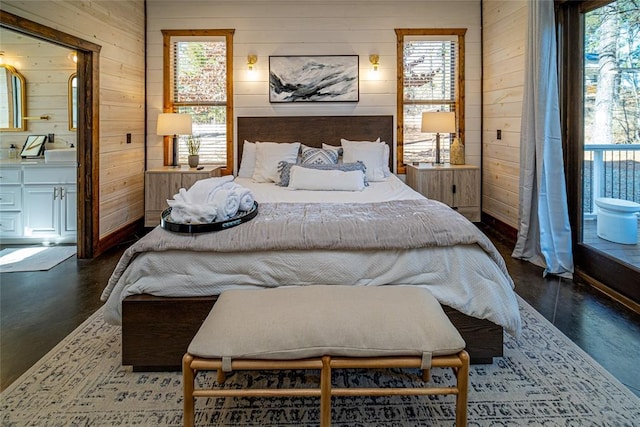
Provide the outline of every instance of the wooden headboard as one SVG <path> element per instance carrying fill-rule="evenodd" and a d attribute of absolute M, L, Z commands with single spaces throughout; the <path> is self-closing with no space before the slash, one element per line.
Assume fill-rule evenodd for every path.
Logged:
<path fill-rule="evenodd" d="M 237 131 L 238 151 L 236 159 L 238 168 L 241 160 L 244 140 L 251 142 L 259 141 L 266 142 L 299 142 L 311 147 L 321 147 L 322 143 L 339 146 L 341 138 L 352 140 L 363 140 L 372 141 L 378 138 L 388 144 L 390 149 L 389 169 L 394 170 L 395 154 L 393 147 L 393 116 L 369 116 L 356 115 L 352 116 L 284 116 L 262 117 L 237 117 Z"/>

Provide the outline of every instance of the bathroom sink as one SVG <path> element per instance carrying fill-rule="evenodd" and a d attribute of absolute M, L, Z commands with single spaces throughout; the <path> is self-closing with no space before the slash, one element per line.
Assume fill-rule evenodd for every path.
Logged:
<path fill-rule="evenodd" d="M 46 150 L 44 153 L 45 163 L 58 162 L 77 162 L 77 150 L 74 148 L 67 148 L 65 149 L 56 149 Z"/>

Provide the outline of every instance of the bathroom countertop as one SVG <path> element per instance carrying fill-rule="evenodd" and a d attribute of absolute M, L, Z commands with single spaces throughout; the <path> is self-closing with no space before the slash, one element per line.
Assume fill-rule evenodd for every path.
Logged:
<path fill-rule="evenodd" d="M 77 161 L 67 161 L 45 162 L 44 156 L 40 158 L 24 159 L 19 158 L 17 159 L 0 159 L 0 167 L 10 167 L 33 166 L 72 166 L 76 165 Z"/>

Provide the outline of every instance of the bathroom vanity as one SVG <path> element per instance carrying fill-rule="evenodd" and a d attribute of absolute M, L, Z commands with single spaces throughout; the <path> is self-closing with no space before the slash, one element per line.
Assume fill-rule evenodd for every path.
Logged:
<path fill-rule="evenodd" d="M 4 243 L 74 243 L 77 238 L 77 162 L 47 162 L 43 159 L 12 159 L 10 160 L 0 160 L 0 240 Z"/>

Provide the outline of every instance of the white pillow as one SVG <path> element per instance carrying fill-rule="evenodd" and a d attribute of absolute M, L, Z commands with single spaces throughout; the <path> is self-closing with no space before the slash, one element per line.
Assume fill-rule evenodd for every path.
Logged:
<path fill-rule="evenodd" d="M 318 190 L 341 191 L 361 191 L 365 188 L 364 175 L 360 170 L 349 171 L 333 170 L 325 170 L 311 169 L 295 165 L 291 167 L 288 189 L 293 190 Z"/>
<path fill-rule="evenodd" d="M 358 143 L 380 143 L 384 145 L 385 146 L 385 150 L 384 155 L 385 156 L 384 163 L 384 171 L 385 177 L 387 177 L 391 175 L 391 171 L 389 166 L 389 162 L 390 150 L 389 145 L 385 142 L 381 142 L 380 137 L 379 137 L 374 141 L 352 141 L 344 139 L 341 139 L 341 143 L 343 141 Z"/>
<path fill-rule="evenodd" d="M 341 143 L 344 142 L 363 143 L 381 143 L 380 137 L 379 137 L 374 141 L 363 140 L 359 141 L 353 140 L 349 140 L 342 138 L 341 139 Z"/>
<path fill-rule="evenodd" d="M 279 174 L 277 168 L 280 161 L 295 163 L 297 160 L 300 142 L 288 143 L 256 142 L 256 160 L 254 172 L 251 179 L 256 182 L 279 182 Z"/>
<path fill-rule="evenodd" d="M 385 172 L 384 153 L 386 144 L 371 142 L 353 142 L 342 139 L 342 146 L 344 150 L 343 159 L 344 163 L 350 163 L 358 161 L 362 161 L 366 167 L 366 177 L 369 182 L 382 181 L 386 179 Z"/>
<path fill-rule="evenodd" d="M 247 178 L 252 178 L 255 169 L 256 157 L 256 147 L 255 143 L 249 142 L 245 140 L 244 142 L 243 149 L 242 157 L 238 173 L 238 177 Z"/>

